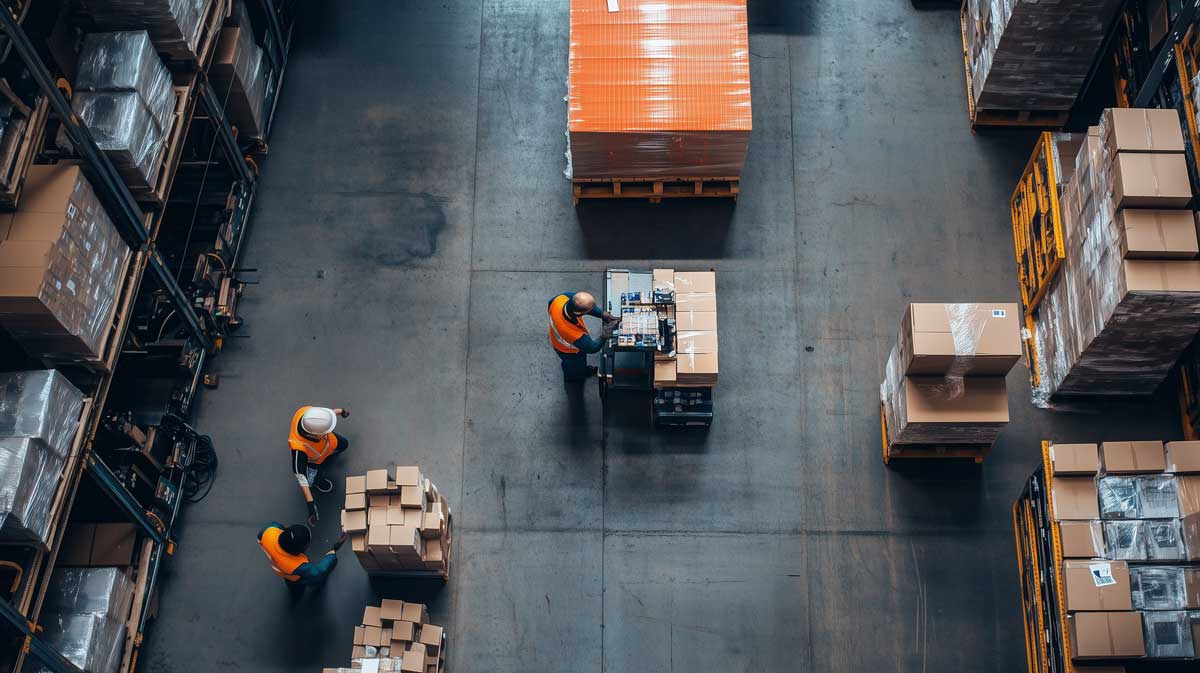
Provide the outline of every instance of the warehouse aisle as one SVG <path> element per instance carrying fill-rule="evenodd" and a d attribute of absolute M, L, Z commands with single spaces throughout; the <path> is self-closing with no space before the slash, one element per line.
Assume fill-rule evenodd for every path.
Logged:
<path fill-rule="evenodd" d="M 285 464 L 286 422 L 303 402 L 347 407 L 353 415 L 340 426 L 354 443 L 332 476 L 400 463 L 418 463 L 452 501 L 458 537 L 451 584 L 431 602 L 432 622 L 448 626 L 451 673 L 689 671 L 938 671 L 1010 673 L 1025 666 L 1009 507 L 1038 458 L 1038 441 L 1177 436 L 1175 415 L 1140 409 L 1095 416 L 1052 415 L 1031 409 L 1024 368 L 1008 376 L 1013 420 L 984 466 L 884 468 L 880 456 L 878 385 L 904 301 L 1018 300 L 1006 199 L 1032 145 L 1025 135 L 972 135 L 967 128 L 957 11 L 915 12 L 906 2 L 750 1 L 754 131 L 738 203 L 590 203 L 576 210 L 563 174 L 569 0 L 495 0 L 447 2 L 348 0 L 310 4 L 300 20 L 244 263 L 260 270 L 241 307 L 248 325 L 214 362 L 221 388 L 203 393 L 197 425 L 212 435 L 222 459 L 217 484 L 207 500 L 189 509 L 142 664 L 151 672 L 298 672 L 349 664 L 351 632 L 373 592 L 349 552 L 324 591 L 293 608 L 253 540 L 263 523 L 302 520 L 305 506 Z M 559 290 L 601 290 L 604 267 L 717 268 L 721 300 L 722 369 L 715 424 L 707 436 L 649 432 L 645 409 L 601 408 L 594 385 L 566 390 L 545 337 L 545 302 Z M 316 547 L 336 538 L 338 497 L 325 496 Z"/>

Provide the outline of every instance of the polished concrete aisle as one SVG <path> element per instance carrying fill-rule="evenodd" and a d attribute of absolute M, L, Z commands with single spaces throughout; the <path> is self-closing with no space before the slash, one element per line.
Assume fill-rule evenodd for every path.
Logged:
<path fill-rule="evenodd" d="M 1007 199 L 1032 146 L 1029 134 L 972 134 L 967 126 L 957 11 L 916 12 L 904 0 L 750 0 L 754 130 L 739 203 L 591 203 L 575 209 L 563 171 L 569 0 L 343 0 L 310 4 L 300 20 L 243 263 L 259 270 L 242 306 L 248 324 L 214 361 L 221 388 L 204 393 L 196 424 L 214 437 L 222 461 L 213 494 L 189 510 L 142 663 L 145 671 L 291 673 L 349 664 L 352 630 L 374 592 L 348 549 L 326 590 L 293 607 L 253 539 L 264 522 L 303 520 L 305 506 L 286 465 L 285 433 L 292 411 L 304 402 L 348 407 L 353 415 L 339 426 L 355 445 L 331 471 L 337 476 L 395 464 L 418 463 L 450 497 L 458 525 L 453 578 L 431 601 L 431 616 L 449 628 L 450 673 L 895 672 L 1012 673 L 1025 667 L 1010 506 L 1039 455 L 1039 440 L 1171 438 L 1179 431 L 1170 405 L 1077 417 L 1033 410 L 1023 367 L 1009 375 L 1012 422 L 984 466 L 884 468 L 880 455 L 878 386 L 904 301 L 1018 300 Z M 600 404 L 595 385 L 565 389 L 545 334 L 545 302 L 560 290 L 601 290 L 603 268 L 718 269 L 721 351 L 716 421 L 708 435 L 651 432 L 644 406 Z M 340 490 L 322 499 L 317 552 L 337 535 Z"/>

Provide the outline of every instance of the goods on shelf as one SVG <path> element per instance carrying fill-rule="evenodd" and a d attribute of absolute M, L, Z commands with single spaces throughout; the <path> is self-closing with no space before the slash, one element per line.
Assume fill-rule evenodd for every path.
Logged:
<path fill-rule="evenodd" d="M 198 44 L 204 16 L 211 0 L 81 0 L 80 4 L 83 12 L 93 18 L 98 28 L 105 31 L 124 30 L 147 30 L 157 51 L 179 60 L 197 60 Z"/>
<path fill-rule="evenodd" d="M 230 123 L 237 127 L 240 133 L 250 137 L 261 137 L 263 130 L 263 112 L 268 73 L 265 62 L 265 52 L 255 43 L 253 29 L 247 25 L 226 27 L 221 30 L 209 76 L 218 98 L 223 101 Z"/>
<path fill-rule="evenodd" d="M 172 127 L 175 97 L 170 74 L 157 55 L 146 30 L 93 34 L 86 36 L 77 67 L 76 92 L 72 100 L 73 109 L 88 128 L 100 149 L 104 151 L 130 186 L 142 189 L 153 189 L 156 169 L 164 151 L 164 141 Z"/>
<path fill-rule="evenodd" d="M 436 571 L 444 577 L 448 577 L 452 543 L 451 510 L 445 498 L 430 480 L 422 476 L 418 466 L 398 466 L 392 475 L 385 469 L 369 470 L 366 475 L 347 477 L 345 507 L 341 512 L 342 530 L 349 534 L 351 546 L 361 565 L 369 572 L 420 570 Z"/>
<path fill-rule="evenodd" d="M 78 426 L 83 405 L 83 395 L 56 370 L 0 373 L 0 539 L 46 542 L 50 526 L 50 511 Z"/>
<path fill-rule="evenodd" d="M 752 123 L 746 0 L 716 0 L 700 3 L 677 0 L 622 0 L 613 12 L 603 0 L 571 0 L 568 94 L 568 176 L 577 179 L 657 177 L 738 177 L 744 164 Z"/>
<path fill-rule="evenodd" d="M 666 319 L 674 321 L 675 337 L 674 352 L 656 352 L 654 366 L 654 387 L 684 388 L 689 387 L 711 387 L 716 385 L 719 372 L 716 287 L 715 271 L 676 271 L 669 269 L 654 269 L 653 274 L 653 293 L 673 295 L 674 301 L 666 306 Z M 619 344 L 621 335 L 628 330 L 627 312 L 634 313 L 637 309 L 622 304 L 622 324 L 617 334 Z M 650 312 L 651 324 L 645 326 L 649 334 L 657 335 L 659 330 L 657 309 Z M 672 396 L 682 398 L 685 393 L 677 391 Z M 639 300 L 649 302 L 651 298 L 646 297 Z"/>
<path fill-rule="evenodd" d="M 60 164 L 30 166 L 17 213 L 0 215 L 0 325 L 20 344 L 29 356 L 68 356 L 99 357 L 105 343 L 125 264 L 130 254 L 78 165 Z"/>
<path fill-rule="evenodd" d="M 1061 396 L 1149 395 L 1159 386 L 1200 328 L 1200 261 L 1194 260 L 1197 243 L 1193 212 L 1185 208 L 1192 196 L 1177 113 L 1173 110 L 1107 109 L 1099 126 L 1091 127 L 1075 161 L 1075 169 L 1060 198 L 1067 255 L 1036 313 L 1032 338 L 1039 379 L 1033 389 L 1033 403 L 1045 407 Z"/>
<path fill-rule="evenodd" d="M 885 420 L 887 444 L 992 444 L 1009 420 L 1005 376 L 1020 357 L 1021 349 L 1017 308 L 1015 304 L 958 303 L 936 304 L 914 303 L 907 308 L 901 322 L 897 343 L 890 351 L 880 392 Z"/>
<path fill-rule="evenodd" d="M 322 673 L 357 673 L 362 670 L 373 670 L 390 673 L 442 673 L 445 664 L 446 636 L 443 628 L 429 623 L 425 605 L 397 600 L 384 599 L 380 606 L 366 606 L 361 626 L 355 627 L 351 668 L 325 668 Z"/>
<path fill-rule="evenodd" d="M 62 654 L 66 659 L 88 673 L 115 673 L 119 666 L 125 640 L 125 622 L 130 612 L 133 595 L 133 585 L 126 568 L 110 567 L 89 568 L 57 568 L 51 577 L 41 620 L 47 643 Z"/>
<path fill-rule="evenodd" d="M 1095 59 L 1115 11 L 1120 4 L 1118 0 L 967 0 L 964 7 L 963 27 L 969 82 L 975 108 L 982 110 L 1028 111 L 1066 111 L 1072 107 Z"/>

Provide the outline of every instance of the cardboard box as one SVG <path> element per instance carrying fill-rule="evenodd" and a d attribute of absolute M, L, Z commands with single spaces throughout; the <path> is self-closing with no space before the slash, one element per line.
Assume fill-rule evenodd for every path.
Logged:
<path fill-rule="evenodd" d="M 426 569 L 441 570 L 445 563 L 445 545 L 442 539 L 438 538 L 432 538 L 425 541 L 421 557 L 423 564 Z"/>
<path fill-rule="evenodd" d="M 1123 611 L 1121 612 L 1080 612 L 1068 616 L 1068 627 L 1070 631 L 1071 655 L 1073 659 L 1140 657 L 1145 654 L 1141 614 L 1136 612 Z"/>
<path fill-rule="evenodd" d="M 341 521 L 343 530 L 348 533 L 356 533 L 366 531 L 368 526 L 367 513 L 365 510 L 343 510 L 341 513 Z"/>
<path fill-rule="evenodd" d="M 1053 479 L 1051 487 L 1053 514 L 1056 521 L 1073 520 L 1094 520 L 1100 518 L 1097 488 L 1094 479 L 1082 477 L 1062 477 Z"/>
<path fill-rule="evenodd" d="M 380 616 L 380 608 L 377 606 L 365 606 L 362 622 L 364 626 L 382 627 Z"/>
<path fill-rule="evenodd" d="M 345 501 L 344 505 L 346 510 L 365 510 L 367 505 L 366 497 L 364 493 L 347 493 L 345 497 Z"/>
<path fill-rule="evenodd" d="M 1116 474 L 1159 473 L 1165 470 L 1165 458 L 1162 441 L 1133 441 L 1131 442 L 1105 442 L 1101 445 L 1103 464 L 1106 473 Z"/>
<path fill-rule="evenodd" d="M 403 620 L 420 624 L 425 624 L 428 620 L 427 608 L 425 604 L 406 602 L 403 609 Z"/>
<path fill-rule="evenodd" d="M 1123 611 L 1132 610 L 1132 603 L 1128 567 L 1124 561 L 1071 561 L 1063 560 L 1063 569 L 1067 611 Z"/>
<path fill-rule="evenodd" d="M 397 621 L 394 622 L 392 635 L 393 641 L 413 642 L 416 638 L 415 623 L 411 621 L 402 620 L 396 617 Z"/>
<path fill-rule="evenodd" d="M 57 559 L 57 564 L 64 566 L 87 566 L 91 564 L 91 554 L 96 528 L 94 524 L 78 523 L 70 523 L 64 534 Z"/>
<path fill-rule="evenodd" d="M 387 507 L 375 507 L 367 510 L 367 514 L 368 526 L 382 526 L 387 525 Z"/>
<path fill-rule="evenodd" d="M 419 642 L 426 646 L 427 651 L 431 651 L 436 652 L 442 642 L 443 630 L 441 627 L 429 624 L 424 624 L 421 628 Z"/>
<path fill-rule="evenodd" d="M 1049 448 L 1049 455 L 1055 475 L 1076 475 L 1097 474 L 1100 464 L 1097 444 L 1051 444 Z"/>
<path fill-rule="evenodd" d="M 94 537 L 90 560 L 90 565 L 97 566 L 127 566 L 132 564 L 137 540 L 137 529 L 133 523 L 100 523 L 95 526 Z"/>
<path fill-rule="evenodd" d="M 368 508 L 387 508 L 389 505 L 389 495 L 386 493 L 380 493 L 378 494 L 372 494 L 367 497 Z"/>
<path fill-rule="evenodd" d="M 355 645 L 352 649 L 352 658 L 357 659 L 366 657 L 366 646 L 362 645 Z"/>
<path fill-rule="evenodd" d="M 1107 152 L 1111 155 L 1121 152 L 1148 152 L 1181 153 L 1185 150 L 1179 114 L 1175 109 L 1110 108 L 1103 111 L 1103 124 L 1106 128 L 1105 144 Z"/>
<path fill-rule="evenodd" d="M 399 670 L 403 673 L 425 673 L 424 660 L 425 655 L 423 651 L 409 650 L 404 653 L 401 662 Z"/>
<path fill-rule="evenodd" d="M 1180 518 L 1180 533 L 1184 544 L 1185 552 L 1185 560 L 1192 562 L 1196 562 L 1200 561 L 1200 513 L 1195 513 Z"/>
<path fill-rule="evenodd" d="M 656 360 L 654 364 L 654 383 L 656 387 L 670 386 L 676 383 L 677 379 L 676 366 L 677 368 L 676 360 Z"/>
<path fill-rule="evenodd" d="M 1192 196 L 1184 155 L 1177 153 L 1137 153 L 1121 152 L 1114 157 L 1110 169 L 1110 177 L 1113 202 L 1116 209 L 1131 208 L 1184 208 L 1190 203 Z"/>
<path fill-rule="evenodd" d="M 1200 251 L 1197 239 L 1195 212 L 1189 210 L 1170 210 L 1126 209 L 1118 212 L 1118 225 L 1121 232 L 1120 243 L 1121 255 L 1126 258 L 1163 259 L 1177 259 L 1188 260 L 1196 258 Z"/>
<path fill-rule="evenodd" d="M 444 521 L 444 516 L 439 512 L 430 511 L 422 514 L 422 519 L 420 527 L 420 533 L 422 537 L 428 539 L 440 538 Z"/>
<path fill-rule="evenodd" d="M 374 626 L 368 625 L 364 627 L 364 644 L 370 646 L 379 646 L 381 631 L 381 626 Z"/>
<path fill-rule="evenodd" d="M 395 482 L 399 487 L 410 486 L 418 487 L 422 485 L 423 478 L 422 478 L 419 467 L 413 466 L 398 466 L 396 469 L 396 475 Z"/>
<path fill-rule="evenodd" d="M 404 601 L 393 599 L 382 599 L 380 607 L 380 615 L 382 620 L 386 620 L 397 621 L 402 619 L 402 613 Z"/>
<path fill-rule="evenodd" d="M 1162 293 L 1167 292 L 1200 292 L 1200 261 L 1188 260 L 1124 260 L 1122 269 L 1127 293 L 1142 292 Z"/>
<path fill-rule="evenodd" d="M 712 353 L 681 353 L 677 356 L 676 365 L 676 382 L 682 384 L 700 384 L 715 385 L 719 374 L 718 353 Z"/>
<path fill-rule="evenodd" d="M 353 641 L 353 645 L 365 645 L 365 632 L 366 627 L 362 626 L 355 626 L 354 629 Z"/>
<path fill-rule="evenodd" d="M 1057 524 L 1060 528 L 1060 535 L 1063 558 L 1105 558 L 1105 541 L 1101 521 L 1064 521 Z"/>
<path fill-rule="evenodd" d="M 422 548 L 422 539 L 419 534 L 419 529 L 409 526 L 395 525 L 388 527 L 390 534 L 388 546 L 393 553 L 404 557 L 419 558 Z"/>
<path fill-rule="evenodd" d="M 1181 517 L 1186 517 L 1200 512 L 1200 476 L 1184 475 L 1175 477 L 1176 491 L 1179 513 Z"/>
<path fill-rule="evenodd" d="M 1200 472 L 1200 441 L 1175 441 L 1166 443 L 1165 452 L 1166 472 L 1177 474 L 1192 473 Z"/>
<path fill-rule="evenodd" d="M 677 359 L 682 354 L 716 353 L 718 349 L 718 342 L 717 333 L 713 331 L 678 331 L 676 337 L 676 345 Z"/>
<path fill-rule="evenodd" d="M 1009 420 L 1007 391 L 1005 379 L 1001 377 L 967 377 L 962 380 L 962 385 L 951 391 L 942 377 L 910 377 L 904 378 L 907 415 L 905 425 L 924 423 L 1006 424 Z"/>
<path fill-rule="evenodd" d="M 717 332 L 717 316 L 716 312 L 700 311 L 677 311 L 675 316 L 677 332 L 702 331 L 713 332 Z"/>
<path fill-rule="evenodd" d="M 674 269 L 654 269 L 652 273 L 653 286 L 652 288 L 654 291 L 675 292 L 674 273 Z"/>
<path fill-rule="evenodd" d="M 411 486 L 403 486 L 400 490 L 400 498 L 401 506 L 405 508 L 414 508 L 424 510 L 425 506 L 425 502 L 423 490 L 418 486 L 415 485 Z"/>
<path fill-rule="evenodd" d="M 386 524 L 379 524 L 377 525 L 369 525 L 367 533 L 367 541 L 368 549 L 377 548 L 387 548 L 390 542 L 391 536 L 389 528 Z"/>
<path fill-rule="evenodd" d="M 906 309 L 901 321 L 898 338 L 903 371 L 909 375 L 1005 375 L 1021 357 L 1020 316 L 1017 305 L 1012 303 L 911 303 Z"/>
<path fill-rule="evenodd" d="M 396 525 L 401 526 L 405 524 L 405 510 L 399 507 L 389 507 L 386 510 L 386 525 Z"/>
<path fill-rule="evenodd" d="M 366 476 L 348 476 L 346 479 L 346 494 L 359 493 L 365 493 L 366 489 Z"/>
<path fill-rule="evenodd" d="M 699 293 L 716 294 L 715 271 L 689 271 L 685 272 L 675 271 L 674 276 L 674 282 L 677 293 Z"/>
<path fill-rule="evenodd" d="M 675 301 L 676 313 L 676 319 L 679 319 L 680 314 L 691 311 L 698 312 L 715 312 L 717 308 L 716 295 L 712 293 L 691 293 L 677 292 Z"/>
<path fill-rule="evenodd" d="M 388 475 L 387 470 L 382 469 L 368 471 L 365 476 L 365 490 L 369 493 L 385 493 L 388 489 Z"/>

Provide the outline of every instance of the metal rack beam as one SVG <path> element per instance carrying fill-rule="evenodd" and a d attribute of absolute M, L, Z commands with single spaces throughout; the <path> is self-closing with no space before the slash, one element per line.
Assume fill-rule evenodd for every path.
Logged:
<path fill-rule="evenodd" d="M 88 474 L 92 476 L 96 483 L 129 518 L 141 528 L 143 533 L 152 539 L 156 545 L 161 545 L 165 539 L 164 534 L 150 519 L 143 508 L 134 497 L 121 483 L 99 456 L 89 453 L 86 464 Z"/>
<path fill-rule="evenodd" d="M 206 76 L 202 76 L 198 82 L 200 103 L 204 106 L 207 115 L 215 128 L 217 137 L 229 162 L 234 167 L 237 178 L 246 183 L 252 183 L 255 177 L 249 168 L 241 152 L 222 106 Z"/>
<path fill-rule="evenodd" d="M 281 71 L 286 59 L 285 46 L 283 34 L 279 21 L 278 13 L 275 8 L 273 0 L 258 0 L 258 4 L 267 20 L 267 31 L 270 35 L 270 41 L 273 48 L 268 50 L 268 56 L 271 60 L 272 68 L 277 71 Z"/>
<path fill-rule="evenodd" d="M 1172 25 L 1170 31 L 1159 48 L 1146 80 L 1141 84 L 1132 103 L 1133 108 L 1144 108 L 1149 106 L 1168 71 L 1174 68 L 1175 46 L 1187 32 L 1189 27 L 1196 18 L 1200 9 L 1200 0 L 1187 0 Z"/>
<path fill-rule="evenodd" d="M 24 619 L 20 614 L 8 601 L 0 600 L 0 617 L 12 627 L 23 639 L 23 648 L 53 673 L 83 673 L 81 670 L 42 640 L 35 634 L 33 625 Z"/>

